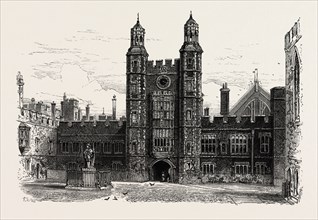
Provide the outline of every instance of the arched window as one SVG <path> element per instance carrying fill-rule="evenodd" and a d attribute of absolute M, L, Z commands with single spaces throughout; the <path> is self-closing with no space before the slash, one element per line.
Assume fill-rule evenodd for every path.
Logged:
<path fill-rule="evenodd" d="M 295 57 L 294 75 L 294 89 L 295 103 L 294 103 L 295 119 L 297 120 L 299 119 L 300 107 L 300 68 L 299 61 L 297 53 Z"/>
<path fill-rule="evenodd" d="M 192 119 L 192 111 L 191 110 L 187 110 L 186 113 L 186 118 L 188 121 Z"/>

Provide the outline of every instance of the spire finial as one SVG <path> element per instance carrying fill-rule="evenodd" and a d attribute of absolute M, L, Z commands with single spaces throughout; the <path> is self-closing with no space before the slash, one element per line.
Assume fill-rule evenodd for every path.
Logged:
<path fill-rule="evenodd" d="M 254 72 L 253 70 L 254 74 L 254 81 L 255 83 L 258 82 L 258 70 L 256 67 Z"/>
<path fill-rule="evenodd" d="M 137 14 L 137 23 L 139 23 L 139 11 Z"/>
<path fill-rule="evenodd" d="M 190 10 L 190 18 L 192 18 L 192 10 Z"/>

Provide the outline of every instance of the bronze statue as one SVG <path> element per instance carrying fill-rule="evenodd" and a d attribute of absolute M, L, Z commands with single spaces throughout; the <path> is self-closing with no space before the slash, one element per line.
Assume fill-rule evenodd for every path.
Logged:
<path fill-rule="evenodd" d="M 86 168 L 90 168 L 94 167 L 95 156 L 95 152 L 94 151 L 90 146 L 90 144 L 87 144 L 86 148 L 83 154 L 85 160 Z"/>

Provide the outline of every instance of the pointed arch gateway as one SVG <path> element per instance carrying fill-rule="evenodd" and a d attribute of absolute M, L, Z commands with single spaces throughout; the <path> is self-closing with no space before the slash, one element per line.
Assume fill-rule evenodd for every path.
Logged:
<path fill-rule="evenodd" d="M 156 159 L 149 165 L 150 175 L 150 180 L 153 181 L 174 182 L 175 178 L 176 166 L 168 159 Z M 163 177 L 164 175 L 164 179 Z"/>

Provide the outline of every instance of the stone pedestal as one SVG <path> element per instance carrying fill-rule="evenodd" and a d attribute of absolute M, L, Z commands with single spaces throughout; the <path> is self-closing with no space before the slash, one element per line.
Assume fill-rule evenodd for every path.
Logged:
<path fill-rule="evenodd" d="M 96 174 L 97 176 L 96 168 L 92 167 L 90 168 L 82 168 L 82 172 L 83 176 L 82 175 L 83 181 L 83 187 L 95 188 L 97 183 L 97 179 Z"/>

